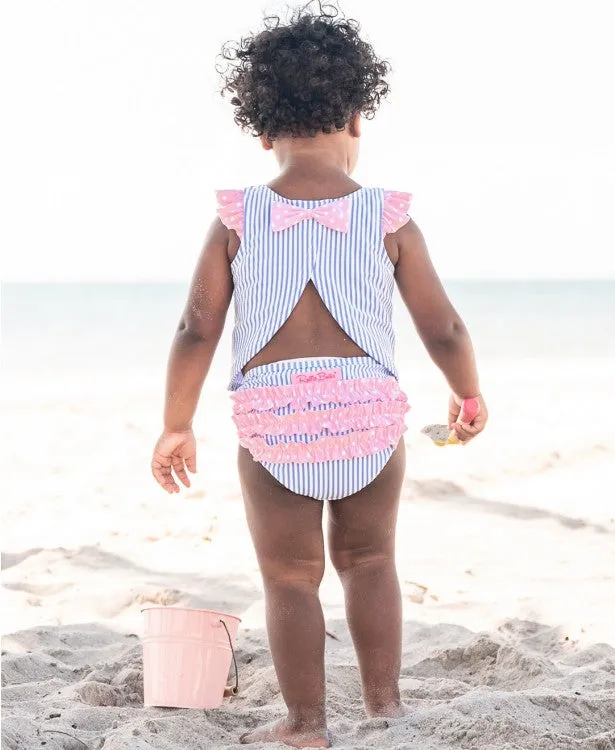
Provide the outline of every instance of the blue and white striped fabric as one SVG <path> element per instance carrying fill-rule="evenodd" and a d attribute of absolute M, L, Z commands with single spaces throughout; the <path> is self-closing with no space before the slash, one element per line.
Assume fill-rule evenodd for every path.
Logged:
<path fill-rule="evenodd" d="M 384 192 L 381 188 L 361 188 L 349 196 L 351 204 L 350 225 L 348 233 L 332 230 L 309 218 L 283 231 L 273 232 L 270 223 L 271 203 L 279 201 L 307 208 L 330 203 L 337 199 L 313 200 L 292 200 L 281 197 L 265 185 L 247 188 L 244 192 L 244 221 L 241 245 L 231 267 L 234 282 L 235 324 L 233 335 L 233 358 L 230 390 L 236 390 L 242 383 L 242 367 L 264 347 L 287 320 L 311 279 L 328 310 L 351 339 L 387 371 L 388 376 L 398 377 L 394 362 L 394 333 L 392 323 L 392 298 L 394 286 L 394 268 L 384 248 L 382 223 Z"/>
<path fill-rule="evenodd" d="M 391 446 L 382 451 L 360 458 L 308 463 L 280 463 L 262 462 L 263 466 L 282 484 L 296 494 L 308 496 L 318 500 L 338 500 L 354 494 L 369 484 L 382 470 L 397 446 Z M 389 370 L 369 357 L 330 358 L 330 357 L 285 360 L 252 368 L 246 373 L 238 390 L 291 384 L 292 374 L 307 373 L 332 368 L 339 368 L 342 379 L 385 378 L 390 377 Z M 267 443 L 274 445 L 281 440 L 307 443 L 317 439 L 316 435 L 297 434 L 289 436 L 267 436 Z M 289 406 L 274 410 L 278 414 L 287 414 L 295 411 Z M 327 404 L 309 408 L 320 411 L 330 408 Z"/>

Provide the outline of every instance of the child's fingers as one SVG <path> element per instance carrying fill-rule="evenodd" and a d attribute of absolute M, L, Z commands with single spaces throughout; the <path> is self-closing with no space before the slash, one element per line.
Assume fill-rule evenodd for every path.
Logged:
<path fill-rule="evenodd" d="M 453 396 L 449 399 L 448 418 L 448 423 L 449 427 L 456 422 L 459 416 L 461 408 L 456 402 Z"/>
<path fill-rule="evenodd" d="M 172 456 L 172 463 L 175 473 L 179 479 L 186 487 L 190 487 L 190 481 L 186 472 L 184 465 L 184 461 L 181 457 L 177 456 Z"/>
<path fill-rule="evenodd" d="M 167 460 L 161 460 L 154 456 L 152 463 L 152 472 L 155 479 L 168 493 L 179 492 L 179 487 L 174 480 L 172 474 L 170 460 L 167 464 Z"/>
<path fill-rule="evenodd" d="M 185 464 L 187 468 L 191 473 L 197 473 L 196 457 L 196 453 L 191 456 L 185 457 Z"/>
<path fill-rule="evenodd" d="M 468 425 L 458 422 L 453 425 L 453 428 L 457 435 L 458 439 L 462 442 L 467 442 L 476 436 L 479 432 L 476 428 L 471 425 Z"/>
<path fill-rule="evenodd" d="M 472 426 L 477 430 L 477 434 L 481 432 L 484 428 L 486 423 L 487 416 L 484 412 L 480 412 L 477 416 L 472 423 Z"/>

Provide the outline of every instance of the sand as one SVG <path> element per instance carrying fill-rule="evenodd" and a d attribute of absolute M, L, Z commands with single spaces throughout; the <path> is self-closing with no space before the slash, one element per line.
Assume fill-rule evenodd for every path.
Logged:
<path fill-rule="evenodd" d="M 192 488 L 170 498 L 155 486 L 149 472 L 149 454 L 159 427 L 160 382 L 138 376 L 65 378 L 41 385 L 15 379 L 4 391 L 5 434 L 10 437 L 3 470 L 2 607 L 2 750 L 104 748 L 108 750 L 237 748 L 240 733 L 284 713 L 267 645 L 261 582 L 243 514 L 234 462 L 234 438 L 229 405 L 220 382 L 207 385 L 196 426 L 200 469 Z M 412 714 L 400 720 L 367 720 L 362 711 L 356 663 L 344 620 L 341 588 L 329 566 L 321 591 L 327 626 L 328 707 L 333 748 L 345 749 L 607 750 L 615 747 L 615 632 L 612 606 L 615 587 L 615 452 L 606 415 L 613 414 L 612 370 L 588 367 L 584 373 L 559 370 L 554 387 L 544 388 L 545 379 L 493 368 L 485 377 L 492 414 L 489 434 L 470 446 L 437 448 L 419 431 L 422 425 L 442 420 L 447 391 L 417 376 L 405 389 L 422 395 L 408 419 L 408 467 L 398 526 L 398 562 L 404 599 L 404 649 L 401 688 Z M 142 708 L 141 607 L 149 602 L 221 609 L 243 618 L 237 645 L 241 692 L 217 711 Z M 583 376 L 583 418 L 565 411 Z M 523 402 L 509 398 L 512 381 Z"/>

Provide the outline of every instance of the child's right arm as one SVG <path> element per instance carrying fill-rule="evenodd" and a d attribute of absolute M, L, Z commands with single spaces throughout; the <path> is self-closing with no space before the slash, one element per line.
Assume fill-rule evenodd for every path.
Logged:
<path fill-rule="evenodd" d="M 450 301 L 433 266 L 422 234 L 414 221 L 410 220 L 391 236 L 397 243 L 397 260 L 395 268 L 395 277 L 401 296 L 409 311 L 420 337 L 432 359 L 445 376 L 453 392 L 449 406 L 449 426 L 456 431 L 460 441 L 468 441 L 484 429 L 487 418 L 487 409 L 480 393 L 479 381 L 472 344 L 466 327 Z M 461 401 L 473 397 L 479 399 L 480 411 L 470 425 L 458 423 Z"/>

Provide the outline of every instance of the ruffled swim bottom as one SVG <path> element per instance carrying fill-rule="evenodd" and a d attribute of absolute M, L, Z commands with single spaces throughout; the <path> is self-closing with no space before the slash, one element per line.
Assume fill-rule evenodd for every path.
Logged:
<path fill-rule="evenodd" d="M 333 500 L 348 497 L 372 482 L 389 460 L 406 428 L 404 417 L 409 408 L 407 398 L 389 371 L 369 357 L 315 358 L 285 360 L 253 368 L 246 373 L 238 389 L 233 392 L 233 418 L 238 430 L 240 444 L 280 482 L 294 493 L 322 500 Z"/>

